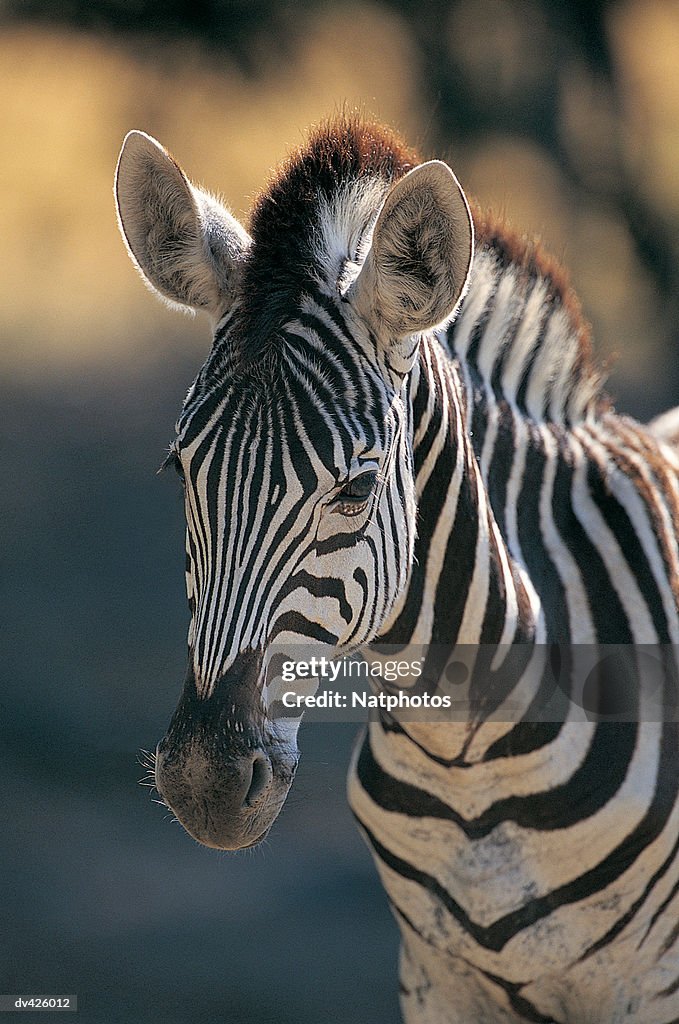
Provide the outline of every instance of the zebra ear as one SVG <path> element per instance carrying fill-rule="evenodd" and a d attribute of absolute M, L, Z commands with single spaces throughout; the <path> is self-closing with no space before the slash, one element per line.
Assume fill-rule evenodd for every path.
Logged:
<path fill-rule="evenodd" d="M 473 253 L 473 225 L 466 198 L 453 172 L 442 161 L 431 161 L 416 167 L 395 183 L 388 194 L 375 225 L 371 246 L 363 266 L 347 296 L 354 304 L 360 314 L 379 329 L 386 329 L 392 337 L 405 337 L 428 329 L 452 316 L 465 290 Z"/>
<path fill-rule="evenodd" d="M 242 258 L 250 242 L 249 236 L 239 223 L 218 201 L 190 183 L 181 168 L 156 140 L 141 131 L 131 131 L 125 138 L 116 169 L 114 188 L 120 229 L 132 259 L 147 283 L 172 305 L 204 310 L 215 316 L 223 311 L 237 261 Z"/>

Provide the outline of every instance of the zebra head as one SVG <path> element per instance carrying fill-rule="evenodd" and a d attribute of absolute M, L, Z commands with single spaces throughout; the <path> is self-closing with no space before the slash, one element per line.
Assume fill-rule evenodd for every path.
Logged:
<path fill-rule="evenodd" d="M 248 233 L 218 201 L 195 186 L 156 140 L 138 131 L 127 135 L 119 161 L 115 183 L 120 226 L 133 260 L 146 281 L 171 304 L 208 313 L 215 329 L 212 351 L 186 398 L 170 455 L 185 484 L 187 585 L 191 615 L 188 670 L 180 702 L 156 756 L 156 781 L 160 794 L 192 836 L 208 845 L 229 850 L 254 845 L 264 837 L 284 802 L 297 766 L 297 721 L 271 715 L 272 652 L 292 648 L 315 654 L 343 655 L 374 639 L 397 612 L 413 561 L 416 515 L 410 392 L 422 334 L 453 314 L 466 285 L 474 243 L 467 201 L 450 169 L 438 160 L 418 165 L 375 127 L 344 121 L 320 131 L 285 168 L 256 204 Z"/>

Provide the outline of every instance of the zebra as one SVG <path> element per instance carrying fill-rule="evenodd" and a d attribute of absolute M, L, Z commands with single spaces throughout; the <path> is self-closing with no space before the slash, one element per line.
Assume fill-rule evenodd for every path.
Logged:
<path fill-rule="evenodd" d="M 441 684 L 452 651 L 474 650 L 481 711 L 463 721 L 408 720 L 384 710 L 371 718 L 353 756 L 347 789 L 352 810 L 374 858 L 401 934 L 401 1007 L 407 1024 L 618 1024 L 676 1024 L 679 1020 L 679 737 L 676 722 L 637 715 L 620 722 L 568 712 L 555 721 L 535 721 L 529 712 L 547 679 L 550 652 L 614 644 L 663 646 L 667 687 L 677 679 L 673 648 L 679 638 L 679 415 L 672 413 L 645 427 L 615 412 L 592 354 L 589 330 L 565 271 L 540 247 L 468 200 L 447 163 L 421 160 L 392 130 L 352 114 L 323 122 L 277 170 L 254 204 L 247 231 L 214 196 L 192 184 L 163 146 L 141 131 L 127 134 L 116 169 L 118 222 L 130 256 L 146 283 L 173 307 L 207 313 L 215 332 L 212 347 L 185 400 L 168 458 L 185 483 L 186 581 L 191 619 L 184 691 L 154 760 L 157 790 L 190 834 L 206 846 L 232 850 L 259 844 L 277 817 L 296 773 L 298 719 L 273 715 L 269 653 L 278 643 L 341 655 L 361 649 L 379 662 L 381 649 L 426 650 L 424 687 Z M 484 705 L 483 683 L 501 675 L 502 665 L 511 667 L 509 684 Z M 528 679 L 517 713 L 501 712 Z"/>

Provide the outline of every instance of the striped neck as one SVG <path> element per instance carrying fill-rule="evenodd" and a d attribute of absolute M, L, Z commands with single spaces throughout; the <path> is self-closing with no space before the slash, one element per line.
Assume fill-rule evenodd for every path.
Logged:
<path fill-rule="evenodd" d="M 418 525 L 414 563 L 406 590 L 380 635 L 380 642 L 392 644 L 434 645 L 449 649 L 457 645 L 503 645 L 535 639 L 535 612 L 520 574 L 507 549 L 490 502 L 469 429 L 470 414 L 464 372 L 433 335 L 423 339 L 419 360 L 410 377 L 410 409 L 418 514 Z"/>
<path fill-rule="evenodd" d="M 411 416 L 418 516 L 413 566 L 406 589 L 378 643 L 407 650 L 411 662 L 424 656 L 419 692 L 447 685 L 451 663 L 460 662 L 468 669 L 464 694 L 455 690 L 453 700 L 473 701 L 477 709 L 469 719 L 470 704 L 450 721 L 436 717 L 386 726 L 408 735 L 410 740 L 446 764 L 464 765 L 480 760 L 505 740 L 518 707 L 531 705 L 540 683 L 540 666 L 530 670 L 545 653 L 534 646 L 543 637 L 539 602 L 512 558 L 498 526 L 469 433 L 469 419 L 464 375 L 458 363 L 449 356 L 434 336 L 423 339 L 419 362 L 411 376 Z M 526 672 L 528 681 L 518 692 L 514 687 Z M 366 651 L 367 660 L 382 659 L 383 655 Z M 512 713 L 503 714 L 509 700 Z"/>
<path fill-rule="evenodd" d="M 471 763 L 500 748 L 511 724 L 537 697 L 542 684 L 547 635 L 542 599 L 526 572 L 519 527 L 522 514 L 533 516 L 531 531 L 539 532 L 538 506 L 532 500 L 522 513 L 521 489 L 526 456 L 533 442 L 532 432 L 548 424 L 566 435 L 574 422 L 588 418 L 598 401 L 598 382 L 587 363 L 584 341 L 548 279 L 506 265 L 496 250 L 480 248 L 468 292 L 456 321 L 446 332 L 424 337 L 409 383 L 412 440 L 418 514 L 414 562 L 407 588 L 380 638 L 380 643 L 409 646 L 415 655 L 427 651 L 423 673 L 426 681 L 447 681 L 446 665 L 460 657 L 471 669 L 471 691 L 480 697 L 474 729 L 469 721 L 404 724 L 411 738 L 448 763 Z M 558 344 L 560 355 L 551 373 L 544 369 Z"/>
<path fill-rule="evenodd" d="M 425 337 L 410 382 L 412 436 L 418 509 L 418 533 L 413 571 L 406 592 L 380 637 L 392 643 L 441 644 L 506 644 L 545 639 L 539 598 L 522 568 L 525 564 L 518 535 L 519 495 L 513 491 L 534 431 L 546 427 L 567 435 L 576 424 L 590 421 L 606 404 L 599 375 L 592 364 L 588 331 L 563 271 L 536 247 L 517 239 L 476 215 L 479 243 L 468 290 L 457 317 L 447 331 Z"/>

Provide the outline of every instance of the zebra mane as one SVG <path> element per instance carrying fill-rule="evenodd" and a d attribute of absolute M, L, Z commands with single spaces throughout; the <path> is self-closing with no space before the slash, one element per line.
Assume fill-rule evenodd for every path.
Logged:
<path fill-rule="evenodd" d="M 490 403 L 504 400 L 534 421 L 573 424 L 594 413 L 608 409 L 610 403 L 602 388 L 604 376 L 593 359 L 590 327 L 583 314 L 566 269 L 533 238 L 518 234 L 505 222 L 484 211 L 472 200 L 471 205 L 476 237 L 476 253 L 469 288 L 456 320 L 448 332 L 448 341 Z"/>

